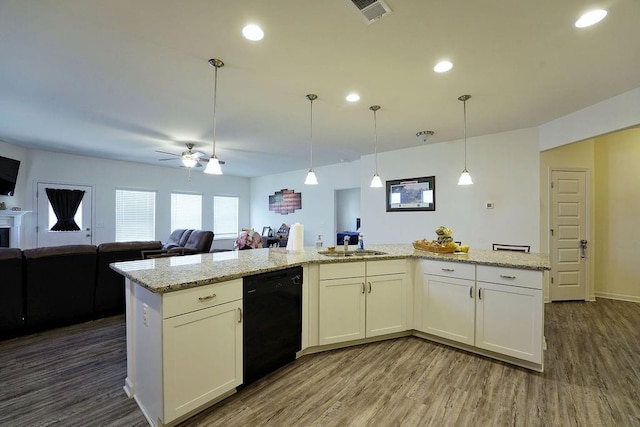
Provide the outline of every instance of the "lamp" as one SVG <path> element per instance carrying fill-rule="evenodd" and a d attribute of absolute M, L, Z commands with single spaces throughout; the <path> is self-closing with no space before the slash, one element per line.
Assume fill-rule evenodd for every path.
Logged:
<path fill-rule="evenodd" d="M 463 95 L 457 98 L 463 102 L 464 114 L 464 168 L 458 181 L 458 185 L 469 185 L 473 184 L 472 179 L 467 169 L 467 134 L 466 104 L 466 101 L 471 98 L 471 95 Z"/>
<path fill-rule="evenodd" d="M 310 168 L 306 177 L 304 184 L 309 185 L 317 185 L 318 183 L 317 178 L 313 169 L 313 101 L 317 99 L 317 95 L 313 94 L 307 94 L 306 97 L 310 102 Z"/>
<path fill-rule="evenodd" d="M 214 67 L 215 71 L 214 76 L 214 92 L 213 115 L 213 146 L 212 155 L 203 173 L 218 175 L 222 175 L 223 173 L 218 159 L 216 155 L 215 149 L 216 137 L 216 112 L 217 90 L 217 79 L 218 69 L 224 66 L 223 60 L 215 59 L 211 59 L 207 62 L 209 62 L 210 66 Z"/>
<path fill-rule="evenodd" d="M 370 186 L 372 188 L 382 188 L 382 183 L 378 171 L 377 146 L 377 118 L 376 113 L 381 107 L 378 105 L 372 105 L 369 109 L 373 111 L 374 115 L 374 146 L 375 168 L 375 173 L 372 179 Z"/>
<path fill-rule="evenodd" d="M 198 162 L 198 161 L 190 156 L 185 155 L 183 156 L 182 156 L 181 160 L 183 164 L 186 168 L 191 168 L 195 167 Z"/>

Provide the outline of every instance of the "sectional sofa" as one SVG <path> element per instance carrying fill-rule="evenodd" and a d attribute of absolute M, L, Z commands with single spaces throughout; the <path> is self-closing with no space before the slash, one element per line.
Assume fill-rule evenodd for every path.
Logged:
<path fill-rule="evenodd" d="M 109 268 L 109 264 L 115 262 L 142 259 L 141 251 L 161 249 L 163 244 L 159 241 L 146 241 L 144 242 L 127 242 L 105 243 L 98 245 L 72 245 L 21 250 L 13 248 L 0 248 L 0 339 L 6 338 L 107 316 L 124 312 L 124 278 Z"/>

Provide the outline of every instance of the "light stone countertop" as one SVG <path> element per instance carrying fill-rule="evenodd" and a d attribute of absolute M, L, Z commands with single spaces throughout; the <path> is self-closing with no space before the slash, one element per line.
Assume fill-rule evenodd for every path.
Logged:
<path fill-rule="evenodd" d="M 288 252 L 284 248 L 270 249 L 263 249 L 210 253 L 114 263 L 110 265 L 112 269 L 155 293 L 163 293 L 235 279 L 255 274 L 278 270 L 289 267 L 315 263 L 331 263 L 408 258 L 426 259 L 535 270 L 550 270 L 550 261 L 546 254 L 471 249 L 468 254 L 439 254 L 415 250 L 411 244 L 389 244 L 387 245 L 369 245 L 365 249 L 386 252 L 386 255 L 358 257 L 330 257 L 318 254 L 316 248 L 307 247 L 298 252 Z"/>

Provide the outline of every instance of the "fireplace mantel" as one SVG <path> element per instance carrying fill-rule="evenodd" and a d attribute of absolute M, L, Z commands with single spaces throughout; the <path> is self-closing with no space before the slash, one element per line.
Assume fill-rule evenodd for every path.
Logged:
<path fill-rule="evenodd" d="M 9 247 L 17 248 L 21 248 L 21 229 L 22 217 L 26 214 L 32 211 L 22 211 L 4 210 L 0 210 L 0 228 L 10 228 L 9 241 Z"/>

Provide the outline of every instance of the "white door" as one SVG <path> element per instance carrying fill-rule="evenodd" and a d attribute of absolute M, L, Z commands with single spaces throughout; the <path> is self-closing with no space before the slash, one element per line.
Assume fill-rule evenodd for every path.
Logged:
<path fill-rule="evenodd" d="M 320 280 L 319 337 L 321 345 L 330 344 L 365 338 L 366 307 L 364 277 L 324 280 Z"/>
<path fill-rule="evenodd" d="M 424 275 L 423 284 L 423 324 L 422 331 L 431 334 L 470 345 L 474 345 L 475 314 L 474 281 L 449 277 L 430 275 Z"/>
<path fill-rule="evenodd" d="M 581 245 L 587 244 L 586 240 L 588 235 L 587 225 L 586 186 L 586 171 L 571 171 L 553 170 L 551 174 L 551 228 L 550 233 L 551 275 L 550 295 L 552 301 L 571 300 L 584 300 L 589 299 L 586 292 L 587 252 Z"/>
<path fill-rule="evenodd" d="M 92 244 L 92 187 L 90 186 L 44 183 L 39 182 L 37 185 L 37 191 L 36 195 L 37 201 L 37 247 L 42 247 L 57 246 L 75 244 Z M 80 228 L 80 231 L 51 231 L 51 227 L 55 224 L 57 220 L 46 193 L 46 188 L 78 190 L 86 191 L 74 219 Z"/>
<path fill-rule="evenodd" d="M 366 338 L 398 332 L 406 330 L 405 313 L 405 274 L 393 274 L 389 275 L 368 277 L 367 284 L 366 309 Z"/>
<path fill-rule="evenodd" d="M 476 325 L 476 338 L 475 343 L 477 347 L 540 364 L 542 360 L 542 351 L 543 299 L 541 290 L 514 286 L 509 286 L 483 282 L 477 282 Z"/>

